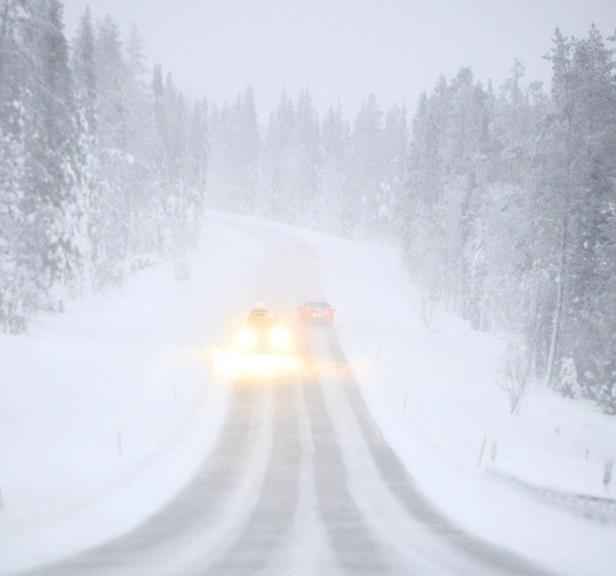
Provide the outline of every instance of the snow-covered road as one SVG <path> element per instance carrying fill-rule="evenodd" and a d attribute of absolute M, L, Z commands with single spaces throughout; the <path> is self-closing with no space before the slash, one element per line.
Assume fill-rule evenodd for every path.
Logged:
<path fill-rule="evenodd" d="M 420 575 L 483 574 L 537 575 L 549 573 L 510 552 L 471 536 L 446 518 L 423 495 L 373 421 L 351 370 L 335 370 L 311 374 L 288 382 L 230 383 L 229 408 L 218 441 L 190 483 L 159 511 L 133 531 L 99 547 L 33 571 L 29 575 L 85 576 L 297 574 L 416 574 Z M 320 296 L 318 269 L 311 262 L 289 265 L 300 240 L 283 232 L 276 232 L 243 222 L 240 228 L 264 246 L 264 259 L 255 297 L 291 311 L 306 299 Z M 344 366 L 346 362 L 334 328 L 311 326 L 299 328 L 307 356 L 319 365 Z"/>

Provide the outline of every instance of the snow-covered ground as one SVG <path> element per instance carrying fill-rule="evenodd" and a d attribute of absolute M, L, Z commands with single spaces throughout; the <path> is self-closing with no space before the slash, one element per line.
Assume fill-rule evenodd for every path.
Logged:
<path fill-rule="evenodd" d="M 0 493 L 0 572 L 16 570 L 67 555 L 129 530 L 158 508 L 187 483 L 214 443 L 225 414 L 228 391 L 211 377 L 201 351 L 217 341 L 236 304 L 252 298 L 261 248 L 236 230 L 213 224 L 190 259 L 191 279 L 177 280 L 173 263 L 148 268 L 129 280 L 122 289 L 113 290 L 70 305 L 65 315 L 38 317 L 25 336 L 0 336 Z"/>
<path fill-rule="evenodd" d="M 536 486 L 575 494 L 616 498 L 616 480 L 607 491 L 603 485 L 604 464 L 616 457 L 616 421 L 593 406 L 563 399 L 535 384 L 527 394 L 518 415 L 510 415 L 506 397 L 498 385 L 502 377 L 506 337 L 474 331 L 467 323 L 441 309 L 431 329 L 427 329 L 421 315 L 421 294 L 395 248 L 372 247 L 281 224 L 268 223 L 268 228 L 292 235 L 316 247 L 321 255 L 317 273 L 323 294 L 336 309 L 336 331 L 349 362 L 361 384 L 369 409 L 385 436 L 424 491 L 450 517 L 471 532 L 512 549 L 561 573 L 611 575 L 616 569 L 616 520 L 612 510 L 611 523 L 602 523 L 579 514 L 580 508 L 560 498 L 542 500 L 491 474 L 494 469 Z M 484 439 L 485 445 L 482 466 L 478 465 Z"/>
<path fill-rule="evenodd" d="M 388 250 L 348 249 L 334 255 L 334 248 L 323 246 L 323 282 L 330 298 L 340 310 L 336 329 L 351 364 L 370 363 L 372 368 L 357 371 L 368 404 L 385 437 L 396 450 L 428 496 L 463 527 L 488 539 L 513 549 L 564 574 L 613 574 L 616 563 L 616 524 L 605 525 L 575 516 L 565 506 L 559 509 L 517 492 L 484 473 L 485 467 L 500 469 L 541 486 L 584 493 L 616 497 L 616 489 L 607 494 L 603 489 L 603 463 L 616 454 L 616 421 L 585 405 L 569 402 L 539 389 L 530 392 L 518 416 L 510 416 L 505 396 L 496 384 L 502 378 L 503 338 L 476 332 L 457 318 L 442 313 L 437 331 L 427 331 L 420 317 L 420 297 L 394 254 Z M 484 457 L 484 469 L 478 466 L 483 440 L 487 439 Z M 495 462 L 491 462 L 492 443 L 496 443 Z"/>
<path fill-rule="evenodd" d="M 616 488 L 606 491 L 602 485 L 603 463 L 616 455 L 616 421 L 590 406 L 561 399 L 538 387 L 529 392 L 518 415 L 510 416 L 505 396 L 499 388 L 506 338 L 474 331 L 464 322 L 441 310 L 431 331 L 421 321 L 421 296 L 394 249 L 377 248 L 342 240 L 316 232 L 255 219 L 213 213 L 200 249 L 191 258 L 192 278 L 187 281 L 176 281 L 172 264 L 149 269 L 132 279 L 123 289 L 76 303 L 62 316 L 40 318 L 26 336 L 0 338 L 0 486 L 3 502 L 0 511 L 0 573 L 72 553 L 130 529 L 166 502 L 186 484 L 213 445 L 225 415 L 226 390 L 211 377 L 199 350 L 217 342 L 235 312 L 252 304 L 261 283 L 259 272 L 263 249 L 255 228 L 285 244 L 308 243 L 318 248 L 320 260 L 306 289 L 306 298 L 324 295 L 337 310 L 335 330 L 375 421 L 424 493 L 466 531 L 514 550 L 561 574 L 612 575 L 616 566 L 616 525 L 583 518 L 565 503 L 549 503 L 490 472 L 497 469 L 530 484 L 567 492 L 616 498 Z M 485 439 L 483 465 L 478 464 Z"/>

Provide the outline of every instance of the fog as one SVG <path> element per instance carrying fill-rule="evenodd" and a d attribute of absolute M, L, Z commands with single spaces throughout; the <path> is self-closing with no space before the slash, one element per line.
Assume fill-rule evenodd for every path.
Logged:
<path fill-rule="evenodd" d="M 420 93 L 432 86 L 440 74 L 451 76 L 462 66 L 471 66 L 476 76 L 485 81 L 491 78 L 497 88 L 506 77 L 515 58 L 527 65 L 529 78 L 549 82 L 549 64 L 541 58 L 549 48 L 549 39 L 555 27 L 560 26 L 566 34 L 583 36 L 593 22 L 601 25 L 616 21 L 616 3 L 609 0 L 480 1 L 376 0 L 224 0 L 137 0 L 129 2 L 122 0 L 66 0 L 65 5 L 67 27 L 72 32 L 85 8 L 89 3 L 98 18 L 110 12 L 126 31 L 133 21 L 137 24 L 145 42 L 147 55 L 173 72 L 177 84 L 191 97 L 204 95 L 219 101 L 233 96 L 247 84 L 253 84 L 261 111 L 269 111 L 284 86 L 293 94 L 302 86 L 308 86 L 319 108 L 340 102 L 353 113 L 367 93 L 374 92 L 384 104 L 403 102 L 413 109 Z"/>
<path fill-rule="evenodd" d="M 616 564 L 616 1 L 205 0 L 98 0 L 87 10 L 88 0 L 0 0 L 0 576 L 254 575 L 615 576 Z"/>

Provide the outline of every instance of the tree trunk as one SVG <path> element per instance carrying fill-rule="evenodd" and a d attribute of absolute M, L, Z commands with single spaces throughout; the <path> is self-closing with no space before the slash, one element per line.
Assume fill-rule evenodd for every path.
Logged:
<path fill-rule="evenodd" d="M 547 386 L 551 386 L 552 382 L 557 349 L 560 332 L 561 319 L 563 303 L 564 285 L 564 277 L 566 261 L 566 254 L 568 239 L 568 218 L 566 215 L 563 220 L 563 230 L 561 244 L 560 262 L 557 280 L 557 290 L 549 349 L 547 364 L 545 383 Z"/>
<path fill-rule="evenodd" d="M 0 85 L 4 85 L 4 74 L 5 44 L 7 32 L 8 22 L 8 17 L 9 7 L 8 0 L 5 0 L 3 7 L 2 16 L 2 22 L 0 38 Z"/>

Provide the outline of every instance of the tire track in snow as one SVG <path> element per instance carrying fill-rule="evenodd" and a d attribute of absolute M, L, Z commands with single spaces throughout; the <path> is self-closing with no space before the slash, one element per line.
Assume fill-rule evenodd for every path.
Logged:
<path fill-rule="evenodd" d="M 273 421 L 273 446 L 264 481 L 262 485 L 258 502 L 250 517 L 243 527 L 241 535 L 223 557 L 201 574 L 236 576 L 259 574 L 267 570 L 268 565 L 290 534 L 294 524 L 299 496 L 299 483 L 301 467 L 302 452 L 296 401 L 295 384 L 281 383 L 273 383 L 270 387 L 273 391 L 274 400 Z"/>
<path fill-rule="evenodd" d="M 384 550 L 381 544 L 371 532 L 350 495 L 347 476 L 340 448 L 337 443 L 334 428 L 324 402 L 320 384 L 315 381 L 308 381 L 304 386 L 303 391 L 311 429 L 314 448 L 313 471 L 320 516 L 326 527 L 331 547 L 340 569 L 345 573 L 357 575 L 395 574 Z"/>

